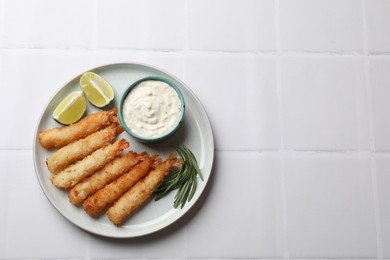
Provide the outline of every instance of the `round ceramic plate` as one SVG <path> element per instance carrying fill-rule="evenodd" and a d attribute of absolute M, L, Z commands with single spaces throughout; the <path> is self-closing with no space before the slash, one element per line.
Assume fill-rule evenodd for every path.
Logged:
<path fill-rule="evenodd" d="M 182 125 L 174 135 L 161 143 L 153 144 L 141 144 L 124 132 L 117 138 L 124 138 L 130 142 L 130 149 L 138 152 L 145 151 L 151 154 L 158 153 L 164 160 L 170 152 L 174 152 L 173 145 L 185 145 L 191 149 L 196 156 L 205 181 L 198 180 L 198 187 L 191 201 L 186 203 L 182 209 L 173 207 L 175 190 L 159 201 L 150 200 L 125 221 L 121 227 L 114 226 L 104 214 L 97 218 L 92 218 L 83 211 L 82 207 L 74 206 L 69 202 L 66 191 L 58 189 L 50 182 L 50 175 L 45 162 L 47 157 L 54 151 L 47 150 L 41 147 L 37 138 L 38 131 L 61 126 L 52 119 L 52 112 L 63 97 L 72 92 L 80 89 L 79 80 L 84 72 L 77 76 L 60 89 L 52 98 L 41 115 L 35 132 L 33 154 L 36 175 L 45 194 L 54 207 L 67 219 L 79 227 L 92 233 L 104 236 L 122 238 L 136 237 L 152 233 L 162 229 L 173 223 L 183 216 L 197 201 L 205 188 L 210 176 L 214 157 L 214 144 L 211 126 L 206 113 L 199 100 L 185 84 L 170 74 L 152 66 L 135 63 L 122 63 L 102 66 L 90 70 L 105 78 L 111 85 L 115 92 L 115 100 L 108 107 L 117 106 L 121 95 L 128 86 L 139 79 L 149 76 L 158 76 L 167 78 L 179 87 L 185 99 L 186 105 L 186 112 Z M 87 114 L 100 111 L 88 103 Z"/>

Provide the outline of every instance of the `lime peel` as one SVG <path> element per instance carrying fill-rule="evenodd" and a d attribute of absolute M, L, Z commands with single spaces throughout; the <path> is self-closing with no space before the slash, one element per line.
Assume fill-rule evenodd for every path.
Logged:
<path fill-rule="evenodd" d="M 66 96 L 57 106 L 53 112 L 52 116 L 54 120 L 62 124 L 67 125 L 71 124 L 79 120 L 84 114 L 86 110 L 86 99 L 82 91 L 75 91 Z"/>
<path fill-rule="evenodd" d="M 114 98 L 115 94 L 110 84 L 103 78 L 97 74 L 93 72 L 85 72 L 80 78 L 80 86 L 86 97 L 90 103 L 97 107 L 103 107 L 109 104 Z"/>
<path fill-rule="evenodd" d="M 56 117 L 62 113 L 74 104 L 78 99 L 80 95 L 84 95 L 81 91 L 79 94 L 74 96 L 70 103 L 66 104 L 58 114 Z M 53 115 L 55 112 L 54 110 L 54 112 Z"/>

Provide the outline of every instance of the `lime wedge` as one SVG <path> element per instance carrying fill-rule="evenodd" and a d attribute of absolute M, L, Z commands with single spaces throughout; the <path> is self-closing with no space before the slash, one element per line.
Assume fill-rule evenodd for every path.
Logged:
<path fill-rule="evenodd" d="M 67 125 L 71 124 L 77 121 L 82 117 L 86 110 L 86 99 L 82 91 L 75 91 L 67 96 L 58 104 L 53 113 L 52 117 L 57 121 L 62 124 Z"/>
<path fill-rule="evenodd" d="M 109 104 L 114 98 L 114 92 L 112 88 L 108 82 L 100 76 L 95 73 L 91 72 L 86 72 L 81 76 L 80 81 L 80 85 L 82 90 L 90 103 L 97 107 L 103 107 Z"/>

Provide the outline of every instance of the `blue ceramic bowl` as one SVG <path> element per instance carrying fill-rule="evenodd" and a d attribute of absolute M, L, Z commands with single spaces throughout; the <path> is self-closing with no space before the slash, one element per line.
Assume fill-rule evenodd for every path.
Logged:
<path fill-rule="evenodd" d="M 174 84 L 170 81 L 164 78 L 157 76 L 149 76 L 138 80 L 128 87 L 122 95 L 119 102 L 118 111 L 118 118 L 121 125 L 127 133 L 135 139 L 143 143 L 154 143 L 162 141 L 173 135 L 179 127 L 184 117 L 185 111 L 185 103 L 184 98 L 179 88 Z M 123 105 L 126 98 L 131 91 L 138 85 L 139 85 L 141 82 L 151 80 L 161 81 L 166 83 L 173 88 L 178 95 L 181 105 L 181 112 L 178 119 L 176 124 L 170 131 L 163 133 L 163 134 L 153 138 L 141 136 L 133 132 L 125 122 L 123 112 Z"/>

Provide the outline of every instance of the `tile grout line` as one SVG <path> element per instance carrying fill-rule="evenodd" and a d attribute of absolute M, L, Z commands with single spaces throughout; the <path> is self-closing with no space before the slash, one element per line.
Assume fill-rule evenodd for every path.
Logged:
<path fill-rule="evenodd" d="M 244 51 L 238 50 L 211 50 L 205 49 L 201 50 L 193 49 L 189 49 L 188 43 L 184 43 L 184 49 L 171 49 L 145 48 L 99 48 L 96 37 L 97 33 L 97 29 L 95 28 L 94 36 L 91 40 L 91 47 L 87 48 L 81 47 L 68 47 L 32 46 L 23 45 L 5 46 L 0 46 L 1 49 L 5 51 L 77 51 L 106 51 L 121 52 L 125 51 L 138 52 L 163 53 L 190 53 L 221 54 L 231 55 L 242 54 L 253 54 L 257 56 L 272 57 L 276 57 L 282 54 L 289 57 L 347 57 L 366 57 L 364 56 L 373 57 L 390 57 L 390 52 L 369 53 L 365 54 L 364 52 L 354 52 L 344 51 L 340 52 L 318 51 L 296 51 L 282 50 L 278 51 L 268 50 Z M 97 15 L 97 6 L 94 11 L 96 17 Z M 0 32 L 2 27 L 0 25 Z M 184 34 L 188 35 L 188 32 Z"/>
<path fill-rule="evenodd" d="M 372 186 L 373 199 L 374 207 L 375 224 L 376 231 L 377 249 L 378 259 L 382 260 L 384 258 L 383 254 L 383 250 L 381 228 L 381 223 L 379 207 L 378 184 L 377 178 L 376 165 L 374 156 L 375 148 L 375 141 L 374 128 L 373 115 L 372 92 L 370 77 L 370 73 L 368 43 L 368 39 L 367 16 L 365 0 L 361 0 L 362 15 L 363 23 L 363 35 L 364 43 L 363 41 L 364 51 L 365 80 L 367 100 L 369 127 L 370 147 L 371 154 L 370 159 Z"/>
<path fill-rule="evenodd" d="M 282 69 L 281 65 L 282 49 L 280 21 L 280 0 L 275 0 L 274 4 L 275 10 L 275 41 L 276 47 L 276 83 L 278 99 L 278 110 L 279 132 L 280 137 L 279 142 L 279 153 L 283 154 L 284 150 L 283 117 L 283 102 L 281 77 Z M 279 157 L 281 176 L 282 203 L 282 212 L 283 234 L 283 245 L 284 259 L 288 260 L 290 259 L 290 255 L 288 243 L 288 234 L 287 211 L 286 193 L 285 172 L 283 158 Z"/>
<path fill-rule="evenodd" d="M 279 152 L 284 152 L 283 123 L 283 103 L 282 105 L 283 100 L 282 95 L 281 72 L 281 61 L 282 53 L 281 40 L 281 36 L 279 20 L 279 8 L 280 4 L 279 0 L 275 0 L 275 34 L 276 50 L 277 54 L 276 59 L 276 84 L 278 99 L 278 112 L 279 134 L 280 135 L 279 142 Z"/>
<path fill-rule="evenodd" d="M 323 257 L 298 257 L 296 258 L 292 258 L 295 260 L 374 260 L 377 258 L 363 257 L 327 257 L 329 258 Z"/>
<path fill-rule="evenodd" d="M 294 258 L 290 258 L 293 260 L 375 260 L 375 258 L 363 257 L 327 257 L 329 258 L 323 257 L 306 257 L 308 258 L 302 257 L 298 257 Z M 277 257 L 273 257 L 275 258 L 269 257 L 260 257 L 240 258 L 222 257 L 218 258 L 200 257 L 190 257 L 185 259 L 200 260 L 215 260 L 219 259 L 230 260 L 236 259 L 235 260 L 241 259 L 252 260 L 282 260 L 285 258 Z"/>
<path fill-rule="evenodd" d="M 374 209 L 374 214 L 376 225 L 375 224 L 376 230 L 377 247 L 378 255 L 378 259 L 382 260 L 384 259 L 383 252 L 382 236 L 381 227 L 381 223 L 379 207 L 378 184 L 376 170 L 376 164 L 375 160 L 372 156 L 370 164 L 371 168 L 372 188 L 373 197 Z"/>
<path fill-rule="evenodd" d="M 366 17 L 364 0 L 361 0 L 362 6 L 363 28 L 364 40 L 363 44 L 364 54 L 364 60 L 365 82 L 365 88 L 367 99 L 368 116 L 369 136 L 369 146 L 370 152 L 375 152 L 375 138 L 374 134 L 373 117 L 373 113 L 372 96 L 370 80 L 369 66 L 368 53 L 368 47 L 367 22 Z"/>

